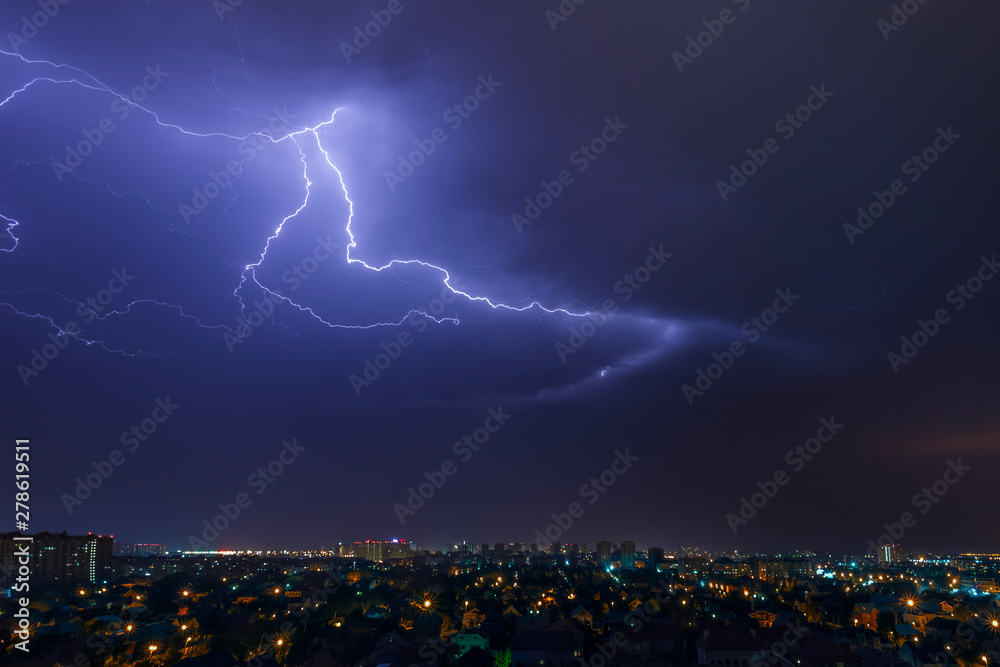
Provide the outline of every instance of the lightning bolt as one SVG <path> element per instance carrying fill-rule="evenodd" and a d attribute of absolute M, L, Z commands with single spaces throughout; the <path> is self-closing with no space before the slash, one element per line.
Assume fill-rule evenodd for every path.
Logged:
<path fill-rule="evenodd" d="M 118 92 L 87 71 L 73 66 L 44 60 L 32 60 L 19 54 L 0 50 L 0 55 L 15 58 L 27 65 L 45 65 L 60 71 L 74 73 L 67 78 L 37 77 L 11 93 L 0 103 L 0 110 L 37 85 L 74 85 L 114 96 L 130 106 L 150 116 L 158 126 L 189 136 L 203 138 L 224 138 L 237 141 L 258 137 L 272 144 L 291 142 L 297 148 L 302 169 L 303 197 L 297 208 L 284 217 L 264 242 L 262 250 L 256 260 L 243 266 L 233 294 L 239 304 L 243 324 L 233 328 L 220 324 L 206 324 L 195 316 L 187 313 L 179 306 L 150 299 L 131 302 L 122 310 L 109 312 L 99 319 L 130 314 L 134 306 L 145 304 L 177 311 L 182 318 L 191 320 L 202 328 L 226 331 L 242 337 L 249 325 L 246 318 L 248 307 L 242 295 L 249 282 L 263 291 L 272 302 L 287 303 L 329 328 L 362 329 L 399 326 L 416 312 L 438 323 L 448 322 L 459 324 L 458 317 L 437 317 L 418 309 L 411 310 L 399 320 L 364 324 L 349 324 L 327 321 L 309 306 L 293 301 L 276 290 L 267 287 L 257 278 L 257 271 L 265 261 L 272 243 L 309 204 L 312 194 L 313 181 L 310 177 L 311 168 L 306 153 L 306 146 L 317 148 L 327 165 L 335 174 L 349 211 L 344 229 L 349 239 L 345 254 L 346 263 L 377 273 L 399 266 L 419 266 L 439 274 L 443 285 L 455 296 L 499 310 L 522 312 L 532 310 L 551 315 L 582 317 L 589 312 L 575 312 L 565 308 L 547 308 L 534 299 L 525 305 L 512 305 L 495 301 L 485 296 L 474 295 L 455 286 L 452 275 L 447 269 L 419 259 L 394 259 L 380 266 L 371 264 L 352 254 L 358 247 L 352 228 L 355 217 L 354 203 L 350 197 L 343 173 L 336 165 L 323 141 L 323 135 L 343 108 L 335 109 L 328 119 L 312 127 L 295 128 L 281 136 L 269 136 L 260 131 L 241 136 L 220 132 L 195 132 L 163 119 L 156 112 Z M 50 316 L 20 310 L 10 304 L 1 304 L 23 317 L 43 319 L 59 331 L 59 335 L 69 335 L 90 345 L 96 344 L 111 352 L 130 354 L 126 351 L 109 348 L 99 341 L 66 332 Z M 119 197 L 136 194 L 156 211 L 177 214 L 154 206 L 139 187 L 124 193 L 115 192 L 110 184 L 74 175 L 80 180 L 104 186 L 110 194 Z M 21 223 L 0 213 L 0 217 L 6 224 L 5 235 L 14 239 L 12 247 L 0 249 L 11 253 L 19 242 L 13 231 Z M 231 22 L 240 50 L 244 78 L 256 87 L 248 72 L 245 54 L 236 24 Z M 216 92 L 235 103 L 235 99 L 218 89 L 216 71 L 208 62 Z M 231 189 L 243 174 L 242 169 L 226 189 Z M 65 301 L 80 304 L 60 294 Z M 132 354 L 151 354 L 140 351 Z M 225 207 L 227 213 L 232 201 Z"/>
<path fill-rule="evenodd" d="M 839 310 L 852 311 L 862 307 L 866 307 L 875 306 L 883 297 L 887 295 L 889 289 L 895 281 L 893 280 L 887 285 L 882 285 L 883 292 L 873 300 L 869 302 L 860 302 L 850 306 L 835 305 L 833 304 L 821 307 L 811 308 L 800 306 L 799 309 L 810 312 L 817 312 L 827 310 Z"/>
<path fill-rule="evenodd" d="M 0 219 L 7 223 L 7 224 L 3 231 L 2 235 L 3 239 L 8 237 L 13 239 L 13 244 L 8 248 L 0 247 L 0 252 L 13 252 L 17 247 L 19 240 L 13 233 L 14 228 L 21 224 L 17 221 L 2 214 L 0 214 Z"/>

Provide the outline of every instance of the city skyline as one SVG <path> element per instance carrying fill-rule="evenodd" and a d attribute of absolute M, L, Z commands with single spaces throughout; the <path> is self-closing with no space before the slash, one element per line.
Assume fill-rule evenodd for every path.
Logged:
<path fill-rule="evenodd" d="M 660 667 L 718 665 L 757 667 L 781 662 L 808 667 L 840 663 L 992 667 L 1000 656 L 1000 553 L 922 557 L 895 543 L 863 557 L 811 553 L 710 555 L 690 547 L 675 555 L 661 549 L 637 550 L 634 542 L 598 542 L 593 550 L 552 544 L 552 553 L 532 551 L 538 545 L 485 545 L 444 554 L 414 549 L 405 540 L 352 542 L 333 553 L 162 553 L 162 545 L 114 545 L 111 536 L 0 533 L 0 602 L 14 639 L 0 642 L 0 657 L 25 659 L 26 664 L 119 664 L 160 665 L 212 663 L 250 667 L 268 663 L 302 667 L 313 664 L 383 666 L 454 664 L 464 667 L 651 665 Z"/>

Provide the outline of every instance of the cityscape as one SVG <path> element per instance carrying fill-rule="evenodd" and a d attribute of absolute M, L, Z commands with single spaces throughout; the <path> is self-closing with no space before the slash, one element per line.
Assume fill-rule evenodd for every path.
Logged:
<path fill-rule="evenodd" d="M 638 550 L 635 542 L 583 544 L 538 543 L 453 544 L 443 551 L 428 551 L 401 539 L 345 543 L 314 551 L 167 551 L 162 544 L 120 544 L 110 536 L 34 535 L 33 595 L 38 602 L 21 618 L 12 599 L 0 599 L 4 656 L 16 658 L 16 643 L 31 638 L 38 648 L 32 664 L 56 665 L 351 665 L 359 667 L 418 665 L 706 665 L 742 667 L 769 665 L 906 667 L 996 665 L 1000 657 L 1000 554 L 916 554 L 895 543 L 864 554 L 710 554 L 696 547 Z M 17 533 L 0 534 L 0 557 L 6 589 L 17 597 Z"/>
<path fill-rule="evenodd" d="M 0 667 L 1000 667 L 1000 525 L 995 516 L 1000 465 L 1000 230 L 997 209 L 1000 2 L 996 0 L 831 2 L 615 0 L 3 0 L 0 20 L 0 506 Z"/>

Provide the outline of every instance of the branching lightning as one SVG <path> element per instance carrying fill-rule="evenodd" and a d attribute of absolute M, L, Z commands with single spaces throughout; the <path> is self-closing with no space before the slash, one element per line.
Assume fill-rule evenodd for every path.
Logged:
<path fill-rule="evenodd" d="M 187 313 L 179 306 L 150 299 L 130 302 L 123 310 L 110 311 L 97 319 L 130 314 L 134 306 L 146 304 L 177 311 L 181 317 L 195 322 L 199 327 L 224 331 L 240 336 L 244 335 L 248 326 L 246 318 L 248 307 L 242 294 L 249 281 L 264 292 L 272 303 L 288 303 L 329 328 L 362 329 L 399 326 L 416 312 L 437 323 L 449 322 L 459 324 L 457 317 L 435 317 L 421 310 L 411 310 L 398 321 L 363 324 L 347 324 L 328 321 L 308 306 L 295 302 L 278 290 L 267 287 L 258 280 L 256 271 L 264 262 L 271 244 L 294 219 L 308 207 L 312 193 L 313 181 L 310 177 L 311 166 L 306 154 L 307 143 L 321 152 L 325 161 L 335 174 L 349 210 L 344 230 L 349 238 L 344 257 L 348 265 L 356 264 L 368 271 L 381 272 L 397 266 L 415 265 L 440 273 L 443 285 L 455 296 L 486 305 L 493 309 L 520 312 L 536 309 L 542 313 L 581 317 L 587 312 L 573 312 L 564 308 L 546 308 L 537 300 L 523 305 L 510 305 L 472 294 L 456 287 L 448 269 L 417 259 L 394 259 L 379 267 L 351 255 L 357 244 L 352 228 L 355 211 L 342 173 L 323 144 L 323 136 L 329 126 L 333 124 L 340 109 L 335 110 L 328 119 L 312 127 L 294 128 L 283 135 L 271 136 L 259 132 L 241 136 L 220 132 L 195 132 L 163 119 L 154 111 L 116 91 L 88 72 L 73 66 L 42 60 L 31 60 L 19 54 L 0 50 L 0 55 L 15 58 L 28 65 L 44 65 L 74 74 L 65 78 L 37 77 L 10 93 L 0 103 L 0 109 L 22 96 L 37 84 L 72 85 L 115 96 L 131 107 L 148 115 L 161 127 L 193 137 L 207 138 L 211 137 L 242 141 L 255 137 L 272 144 L 291 142 L 297 148 L 302 167 L 303 197 L 297 208 L 283 218 L 265 242 L 259 256 L 251 263 L 242 266 L 239 282 L 232 292 L 239 303 L 242 322 L 235 329 L 221 324 L 205 324 L 198 318 Z M 134 353 L 109 348 L 100 341 L 87 339 L 79 333 L 69 334 L 49 316 L 20 310 L 9 303 L 1 304 L 24 317 L 45 320 L 58 331 L 90 345 L 98 345 L 110 352 L 126 354 L 150 354 L 142 351 Z M 177 212 L 156 207 L 139 187 L 123 193 L 116 192 L 110 184 L 72 174 L 78 179 L 104 187 L 117 198 L 137 193 L 152 210 L 173 214 Z M 2 235 L 12 237 L 13 243 L 4 243 L 0 251 L 13 252 L 19 242 L 14 232 L 21 222 L 0 213 L 0 225 L 6 225 Z M 235 99 L 218 88 L 215 69 L 208 62 L 216 92 L 235 103 Z M 256 87 L 248 72 L 245 52 L 240 42 L 243 76 Z M 226 189 L 230 189 L 243 173 L 242 169 Z M 59 294 L 67 302 L 80 303 Z M 55 158 L 39 162 L 52 162 Z M 239 41 L 238 28 L 234 27 Z"/>

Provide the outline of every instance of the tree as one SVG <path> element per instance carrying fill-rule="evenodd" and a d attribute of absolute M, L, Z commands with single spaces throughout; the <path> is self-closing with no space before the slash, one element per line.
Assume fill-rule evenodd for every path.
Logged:
<path fill-rule="evenodd" d="M 496 654 L 493 660 L 493 667 L 510 667 L 512 663 L 511 658 L 511 650 L 508 648 L 503 651 Z"/>

